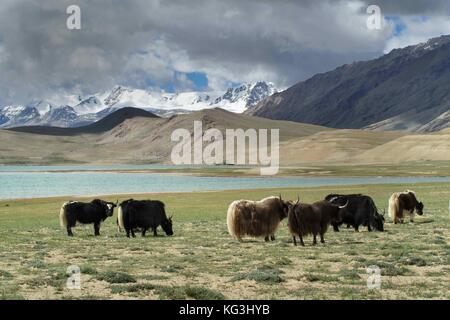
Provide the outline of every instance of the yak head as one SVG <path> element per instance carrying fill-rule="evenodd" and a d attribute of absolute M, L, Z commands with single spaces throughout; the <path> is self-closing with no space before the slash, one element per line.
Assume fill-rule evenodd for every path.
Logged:
<path fill-rule="evenodd" d="M 161 224 L 162 229 L 163 229 L 167 236 L 171 236 L 173 235 L 172 220 L 173 216 L 171 216 L 168 218 L 163 220 Z"/>
<path fill-rule="evenodd" d="M 116 203 L 110 202 L 104 202 L 104 203 L 106 210 L 106 216 L 109 217 L 113 216 L 114 210 L 114 208 L 116 208 L 118 204 L 118 200 L 117 199 Z"/>
<path fill-rule="evenodd" d="M 296 209 L 300 204 L 300 199 L 298 195 L 298 198 L 296 202 L 292 201 L 287 201 L 287 215 L 291 214 L 295 214 L 294 213 Z"/>
<path fill-rule="evenodd" d="M 419 215 L 423 215 L 424 204 L 422 202 L 418 202 L 415 208 L 416 209 L 416 213 Z"/>
<path fill-rule="evenodd" d="M 334 202 L 332 202 L 332 205 L 338 210 L 332 211 L 331 220 L 332 221 L 330 221 L 333 225 L 342 223 L 345 213 L 346 210 L 349 203 L 349 201 L 348 199 L 344 199 L 346 200 L 344 205 L 339 205 L 338 203 Z"/>
<path fill-rule="evenodd" d="M 289 207 L 293 205 L 293 201 L 287 200 L 283 200 L 280 193 L 279 197 L 280 205 L 282 209 L 280 218 L 283 219 L 287 218 L 290 209 L 291 208 Z"/>
<path fill-rule="evenodd" d="M 384 225 L 385 219 L 384 217 L 385 213 L 385 209 L 382 215 L 381 213 L 375 212 L 372 223 L 372 227 L 377 230 L 380 231 L 384 231 Z"/>

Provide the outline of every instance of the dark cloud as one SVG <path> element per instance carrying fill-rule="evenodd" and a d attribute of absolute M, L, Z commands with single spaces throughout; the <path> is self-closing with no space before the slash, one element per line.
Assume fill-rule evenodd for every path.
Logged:
<path fill-rule="evenodd" d="M 392 0 L 364 0 L 366 6 L 371 5 L 378 5 L 382 10 L 384 14 L 399 15 L 448 15 L 450 12 L 450 1 L 446 0 L 404 0 L 406 1 L 398 0 L 400 1 Z"/>
<path fill-rule="evenodd" d="M 278 86 L 287 86 L 312 75 L 355 60 L 371 58 L 382 53 L 393 29 L 393 25 L 385 25 L 381 31 L 371 31 L 366 28 L 366 4 L 361 1 L 326 1 L 212 0 L 173 0 L 169 1 L 149 0 L 3 0 L 0 4 L 0 102 L 24 102 L 34 98 L 49 98 L 56 93 L 91 93 L 107 89 L 116 84 L 127 84 L 145 87 L 150 83 L 163 87 L 170 82 L 186 90 L 191 83 L 179 75 L 186 72 L 205 72 L 211 87 L 217 88 L 232 82 L 252 81 L 263 79 L 275 82 Z M 74 31 L 66 29 L 66 7 L 74 4 L 79 5 L 82 13 L 82 29 Z M 422 10 L 420 1 L 407 1 L 405 6 L 393 6 L 390 1 L 381 1 L 382 11 L 412 13 Z M 439 10 L 445 1 L 437 1 L 423 10 Z"/>

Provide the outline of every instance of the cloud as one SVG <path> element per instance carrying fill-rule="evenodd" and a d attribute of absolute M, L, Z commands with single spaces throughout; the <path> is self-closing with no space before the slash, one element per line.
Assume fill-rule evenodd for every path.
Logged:
<path fill-rule="evenodd" d="M 387 53 L 396 48 L 402 48 L 407 46 L 425 42 L 431 38 L 443 35 L 450 34 L 450 17 L 441 16 L 433 17 L 432 19 L 424 17 L 412 16 L 407 16 L 400 19 L 404 29 L 397 35 L 388 40 L 384 52 Z"/>
<path fill-rule="evenodd" d="M 117 84 L 130 85 L 144 88 L 153 87 L 173 87 L 177 90 L 188 90 L 196 85 L 185 75 L 194 72 L 205 73 L 210 89 L 222 89 L 232 83 L 262 80 L 271 81 L 284 88 L 319 72 L 325 72 L 342 64 L 378 56 L 388 47 L 407 43 L 406 36 L 415 34 L 414 23 L 406 21 L 408 29 L 398 40 L 392 37 L 395 27 L 392 23 L 386 23 L 382 30 L 372 31 L 366 28 L 366 9 L 368 4 L 361 0 L 306 0 L 300 1 L 242 0 L 173 0 L 169 1 L 149 0 L 3 0 L 0 4 L 0 103 L 23 103 L 33 99 L 50 97 L 56 93 L 87 94 L 108 89 Z M 389 1 L 380 1 L 382 10 L 394 14 L 412 14 L 425 11 L 433 15 L 447 5 L 444 1 L 409 1 L 404 6 L 394 5 Z M 82 30 L 67 30 L 66 25 L 66 7 L 73 4 L 81 6 Z"/>
<path fill-rule="evenodd" d="M 450 12 L 450 2 L 447 0 L 410 0 L 404 1 L 382 0 L 363 0 L 365 6 L 372 5 L 379 5 L 385 15 L 429 15 L 433 16 L 440 15 L 448 15 Z"/>

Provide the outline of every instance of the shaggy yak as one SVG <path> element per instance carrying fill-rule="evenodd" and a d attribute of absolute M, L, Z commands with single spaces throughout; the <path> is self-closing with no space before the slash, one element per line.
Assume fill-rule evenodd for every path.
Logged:
<path fill-rule="evenodd" d="M 264 237 L 266 242 L 270 240 L 273 241 L 276 239 L 274 235 L 279 224 L 283 219 L 287 217 L 289 201 L 283 201 L 280 196 L 278 197 L 270 197 L 260 200 L 262 201 L 240 200 L 232 202 L 229 207 L 227 213 L 227 224 L 229 233 L 241 242 L 242 242 L 242 237 L 246 235 L 253 237 Z"/>
<path fill-rule="evenodd" d="M 409 215 L 410 219 L 410 222 L 414 222 L 414 216 L 416 211 L 418 215 L 423 215 L 423 211 L 424 207 L 423 203 L 418 201 L 415 192 L 410 190 L 406 190 L 405 192 L 399 192 L 392 194 L 389 200 L 389 217 L 393 220 L 395 224 L 404 222 L 405 213 Z"/>
<path fill-rule="evenodd" d="M 75 227 L 77 222 L 84 224 L 94 224 L 94 230 L 95 236 L 100 236 L 100 226 L 101 222 L 112 216 L 114 209 L 117 205 L 117 203 L 112 203 L 97 199 L 96 199 L 91 202 L 87 203 L 72 201 L 64 203 L 61 208 L 59 218 L 61 227 L 66 229 L 69 236 L 73 236 L 71 228 Z"/>
<path fill-rule="evenodd" d="M 296 236 L 300 237 L 300 244 L 304 247 L 303 236 L 311 234 L 313 235 L 313 245 L 317 244 L 316 236 L 320 234 L 321 243 L 325 243 L 324 236 L 330 224 L 339 224 L 342 219 L 342 211 L 346 208 L 348 203 L 342 206 L 336 205 L 324 200 L 311 204 L 302 204 L 298 199 L 296 203 L 289 206 L 288 223 L 289 230 L 293 237 L 294 245 L 297 245 Z"/>

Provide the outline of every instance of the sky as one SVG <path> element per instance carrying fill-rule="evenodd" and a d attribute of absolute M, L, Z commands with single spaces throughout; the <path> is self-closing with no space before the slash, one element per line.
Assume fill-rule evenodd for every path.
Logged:
<path fill-rule="evenodd" d="M 423 42 L 432 37 L 450 33 L 450 0 L 410 0 L 406 1 L 372 0 L 156 0 L 1 0 L 0 5 L 0 105 L 26 103 L 32 100 L 43 99 L 51 100 L 64 95 L 87 95 L 109 90 L 116 85 L 173 92 L 199 90 L 224 90 L 231 85 L 262 80 L 272 82 L 280 89 L 286 88 L 315 74 L 325 72 L 347 63 L 375 58 L 393 49 Z M 78 5 L 81 11 L 81 30 L 69 30 L 66 25 L 69 15 L 65 11 L 69 5 Z M 380 29 L 372 30 L 367 27 L 368 5 L 379 5 L 383 20 Z"/>

